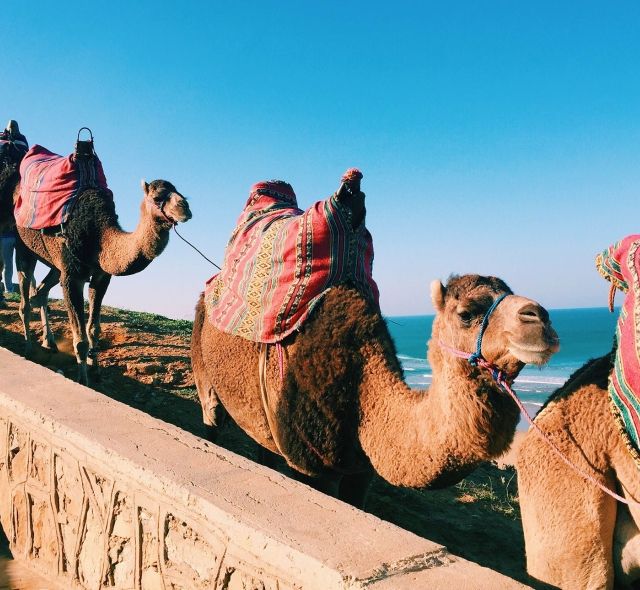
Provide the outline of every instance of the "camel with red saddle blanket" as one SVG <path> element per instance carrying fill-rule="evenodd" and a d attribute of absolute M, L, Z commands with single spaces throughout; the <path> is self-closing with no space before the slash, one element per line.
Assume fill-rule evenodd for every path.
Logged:
<path fill-rule="evenodd" d="M 25 155 L 20 167 L 22 181 L 13 194 L 19 239 L 16 250 L 16 261 L 21 293 L 20 314 L 23 321 L 27 355 L 31 349 L 30 320 L 30 304 L 45 305 L 49 290 L 60 280 L 71 326 L 74 350 L 78 364 L 78 378 L 81 383 L 88 383 L 87 361 L 96 367 L 100 330 L 100 313 L 101 305 L 112 275 L 131 275 L 143 270 L 166 248 L 171 227 L 192 217 L 187 200 L 165 179 L 142 184 L 143 196 L 139 223 L 133 232 L 123 231 L 119 224 L 112 193 L 108 188 L 91 141 L 89 152 L 64 158 L 36 145 Z M 34 297 L 29 300 L 29 285 L 38 259 L 52 269 Z M 88 329 L 85 321 L 83 288 L 89 281 L 89 310 Z M 55 346 L 50 333 L 45 327 L 44 346 Z M 68 200 L 59 196 L 66 191 Z"/>
<path fill-rule="evenodd" d="M 566 384 L 554 393 L 535 419 L 535 423 L 569 461 L 583 472 L 583 477 L 568 465 L 534 429 L 528 432 L 519 450 L 518 467 L 519 493 L 529 574 L 539 580 L 567 590 L 626 588 L 635 588 L 640 581 L 640 336 L 637 331 L 640 309 L 640 234 L 622 239 L 599 255 L 596 262 L 600 272 L 611 284 L 610 307 L 616 288 L 627 293 L 618 321 L 615 346 L 610 354 L 590 361 L 569 378 Z M 605 492 L 597 483 L 630 502 L 628 506 Z"/>
<path fill-rule="evenodd" d="M 366 273 L 355 281 L 349 272 L 324 292 L 308 294 L 314 306 L 301 323 L 286 320 L 304 315 L 287 315 L 290 291 L 283 288 L 281 300 L 277 293 L 265 250 L 255 247 L 264 257 L 254 269 L 242 256 L 256 244 L 248 234 L 253 216 L 243 214 L 230 242 L 222 271 L 198 302 L 192 340 L 192 364 L 205 423 L 215 429 L 227 414 L 266 450 L 283 456 L 294 470 L 310 478 L 310 483 L 355 505 L 363 504 L 367 485 L 374 471 L 392 484 L 420 488 L 439 488 L 458 482 L 482 462 L 502 454 L 512 442 L 520 411 L 485 370 L 451 354 L 439 343 L 473 352 L 482 323 L 485 327 L 480 348 L 483 356 L 513 379 L 526 363 L 544 364 L 559 347 L 546 311 L 532 300 L 515 295 L 501 279 L 473 275 L 451 278 L 446 286 L 437 281 L 432 284 L 432 301 L 437 312 L 428 351 L 434 379 L 428 391 L 410 389 L 405 383 L 395 348 Z M 356 244 L 364 219 L 364 195 L 356 184 L 346 181 L 337 193 L 306 211 L 326 211 L 350 198 L 363 213 L 357 217 L 339 212 L 346 236 L 344 244 Z M 252 316 L 252 305 L 224 296 L 226 286 L 235 285 L 234 268 L 251 271 L 238 273 L 253 286 L 245 291 L 247 297 L 267 294 L 280 302 L 271 309 L 280 309 L 284 315 Z M 303 239 L 290 251 L 273 239 L 269 251 L 287 251 L 294 268 L 303 269 L 299 250 L 308 243 Z M 366 261 L 370 249 L 366 241 L 337 256 L 342 262 L 359 253 Z M 268 343 L 251 340 L 251 335 L 261 335 L 269 317 Z M 268 187 L 261 183 L 268 208 L 272 204 Z M 246 207 L 256 206 L 253 192 Z M 260 231 L 268 231 L 274 226 L 266 222 Z M 238 245 L 235 238 L 248 231 Z M 231 313 L 233 321 L 227 321 L 225 310 Z M 351 193 L 343 190 L 351 183 Z"/>

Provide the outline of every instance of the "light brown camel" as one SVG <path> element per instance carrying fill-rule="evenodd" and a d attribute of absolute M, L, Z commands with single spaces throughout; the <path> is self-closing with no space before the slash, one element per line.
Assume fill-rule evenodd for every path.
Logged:
<path fill-rule="evenodd" d="M 609 589 L 614 587 L 631 588 L 640 581 L 640 509 L 634 506 L 629 509 L 568 468 L 536 432 L 529 431 L 520 448 L 518 462 L 519 493 L 525 539 L 528 573 L 537 579 L 567 589 Z M 613 366 L 613 353 L 591 361 L 571 376 L 567 383 L 555 393 L 534 421 L 573 463 L 610 489 L 640 502 L 640 472 L 625 444 L 611 410 L 608 392 L 608 378 Z"/>
<path fill-rule="evenodd" d="M 544 364 L 558 348 L 557 337 L 550 324 L 547 312 L 534 301 L 513 294 L 505 283 L 497 278 L 469 275 L 451 278 L 445 288 L 439 281 L 432 282 L 431 293 L 436 313 L 429 350 L 429 360 L 434 376 L 429 390 L 412 390 L 405 384 L 395 348 L 380 310 L 349 285 L 331 288 L 301 331 L 283 340 L 283 375 L 274 346 L 268 348 L 263 402 L 258 367 L 263 345 L 218 331 L 207 319 L 202 296 L 197 306 L 192 341 L 192 363 L 205 423 L 214 427 L 220 423 L 224 407 L 241 428 L 267 450 L 283 455 L 292 468 L 317 480 L 319 488 L 327 491 L 339 481 L 338 497 L 361 506 L 373 469 L 391 484 L 419 488 L 439 488 L 459 481 L 482 462 L 502 454 L 511 444 L 519 417 L 517 406 L 498 388 L 488 373 L 440 348 L 439 341 L 466 351 L 473 352 L 482 318 L 499 294 L 509 294 L 492 313 L 482 346 L 483 356 L 514 377 L 526 363 Z"/>
<path fill-rule="evenodd" d="M 29 285 L 37 259 L 57 271 L 48 275 L 49 283 L 40 287 L 36 298 L 45 300 L 50 288 L 60 279 L 72 331 L 74 349 L 79 369 L 79 382 L 87 384 L 87 358 L 92 365 L 97 365 L 97 353 L 100 330 L 100 308 L 112 275 L 130 275 L 144 270 L 164 249 L 168 243 L 170 230 L 174 224 L 190 220 L 191 214 L 187 201 L 170 182 L 157 179 L 149 184 L 143 181 L 142 185 L 144 196 L 141 206 L 141 216 L 134 232 L 126 232 L 121 229 L 112 199 L 100 189 L 87 189 L 81 194 L 65 227 L 64 236 L 18 227 L 19 238 L 16 251 L 16 264 L 19 278 L 21 299 L 20 310 L 28 354 L 31 344 L 29 321 L 30 314 Z M 88 331 L 85 323 L 83 289 L 89 280 L 89 308 Z"/>

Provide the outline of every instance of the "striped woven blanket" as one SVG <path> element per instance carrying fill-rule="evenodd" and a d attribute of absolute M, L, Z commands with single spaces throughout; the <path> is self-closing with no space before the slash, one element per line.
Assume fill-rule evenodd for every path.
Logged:
<path fill-rule="evenodd" d="M 637 329 L 640 325 L 640 235 L 631 235 L 609 247 L 596 258 L 596 266 L 601 275 L 611 282 L 610 308 L 613 309 L 613 296 L 617 288 L 626 293 L 625 301 L 621 309 L 616 329 L 617 347 L 613 370 L 609 378 L 608 392 L 610 397 L 612 411 L 617 421 L 626 444 L 636 463 L 640 468 L 640 333 Z"/>
<path fill-rule="evenodd" d="M 339 200 L 335 194 L 304 211 L 298 208 L 295 194 L 289 185 L 280 181 L 255 183 L 226 249 L 222 271 L 207 282 L 205 298 L 209 318 L 219 330 L 257 342 L 269 343 L 278 342 L 300 327 L 330 287 L 349 282 L 377 304 L 379 291 L 372 277 L 373 248 L 371 236 L 363 222 L 353 230 L 350 218 L 351 212 Z"/>
<path fill-rule="evenodd" d="M 40 229 L 54 227 L 66 222 L 79 195 L 88 188 L 102 188 L 111 197 L 101 163 L 97 157 L 90 159 L 76 159 L 74 155 L 64 157 L 54 153 L 41 146 L 36 144 L 27 152 L 20 165 L 21 185 L 14 211 L 17 225 L 25 228 Z"/>

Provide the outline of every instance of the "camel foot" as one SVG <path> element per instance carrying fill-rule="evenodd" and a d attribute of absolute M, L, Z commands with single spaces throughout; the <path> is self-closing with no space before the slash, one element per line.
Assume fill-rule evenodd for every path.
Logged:
<path fill-rule="evenodd" d="M 89 348 L 87 355 L 87 363 L 89 366 L 96 367 L 98 366 L 98 350 L 99 350 L 97 346 Z"/>
<path fill-rule="evenodd" d="M 56 353 L 58 352 L 58 348 L 56 343 L 54 339 L 49 339 L 43 338 L 42 342 L 41 343 L 42 348 L 43 348 L 50 351 L 51 352 Z"/>
<path fill-rule="evenodd" d="M 25 359 L 30 359 L 32 355 L 33 351 L 33 346 L 31 342 L 32 341 L 25 341 L 25 345 L 24 352 Z"/>
<path fill-rule="evenodd" d="M 85 363 L 80 363 L 82 364 L 78 364 L 78 382 L 83 385 L 88 386 L 89 384 L 88 377 L 87 364 Z"/>

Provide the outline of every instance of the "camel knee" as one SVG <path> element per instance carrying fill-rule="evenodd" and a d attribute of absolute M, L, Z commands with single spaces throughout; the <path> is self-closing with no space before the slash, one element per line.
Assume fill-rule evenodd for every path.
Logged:
<path fill-rule="evenodd" d="M 204 400 L 201 400 L 201 405 L 203 421 L 206 426 L 214 428 L 219 428 L 224 422 L 226 416 L 226 412 L 211 388 L 210 388 L 209 393 Z"/>

